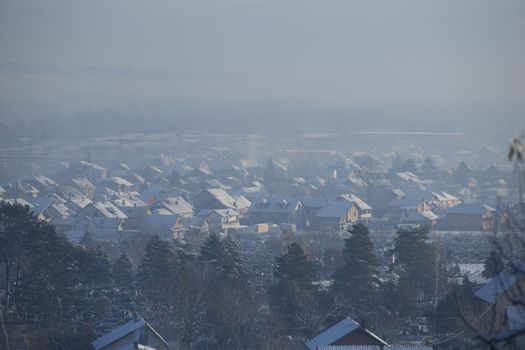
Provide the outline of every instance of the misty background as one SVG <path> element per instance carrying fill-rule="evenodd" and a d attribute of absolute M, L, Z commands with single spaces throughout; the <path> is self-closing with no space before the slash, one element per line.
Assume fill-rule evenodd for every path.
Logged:
<path fill-rule="evenodd" d="M 92 0 L 0 0 L 0 134 L 3 144 L 13 143 L 22 136 L 38 140 L 145 131 L 198 131 L 295 134 L 299 132 L 326 131 L 420 131 L 463 132 L 475 142 L 502 144 L 525 128 L 525 2 L 517 0 L 414 1 L 212 0 Z"/>

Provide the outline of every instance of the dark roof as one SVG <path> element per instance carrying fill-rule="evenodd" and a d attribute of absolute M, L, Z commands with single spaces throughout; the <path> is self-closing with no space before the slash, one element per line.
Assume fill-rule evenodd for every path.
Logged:
<path fill-rule="evenodd" d="M 97 350 L 103 349 L 129 334 L 143 327 L 147 327 L 169 348 L 168 344 L 150 325 L 145 322 L 145 320 L 140 317 L 130 321 L 123 325 L 100 337 L 92 342 L 93 347 Z"/>
<path fill-rule="evenodd" d="M 453 207 L 447 210 L 447 214 L 477 214 L 481 215 L 487 211 L 495 211 L 495 209 L 486 205 L 480 204 L 481 203 L 477 203 L 469 204 L 465 203 Z"/>
<path fill-rule="evenodd" d="M 299 200 L 295 198 L 284 198 L 272 197 L 270 198 L 263 198 L 251 206 L 250 212 L 255 213 L 271 212 L 274 213 L 279 212 L 284 213 L 288 213 L 294 211 L 298 204 Z"/>
<path fill-rule="evenodd" d="M 335 201 L 322 208 L 317 215 L 317 217 L 334 218 L 341 218 L 354 206 L 355 202 L 341 201 Z"/>

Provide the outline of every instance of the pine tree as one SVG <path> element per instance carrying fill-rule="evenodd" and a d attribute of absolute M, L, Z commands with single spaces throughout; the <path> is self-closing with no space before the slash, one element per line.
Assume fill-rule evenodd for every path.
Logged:
<path fill-rule="evenodd" d="M 219 236 L 214 233 L 208 237 L 200 248 L 200 260 L 205 262 L 214 264 L 214 266 L 222 268 L 223 260 L 224 262 L 226 252 L 225 251 L 221 240 Z"/>
<path fill-rule="evenodd" d="M 412 282 L 418 291 L 423 291 L 429 293 L 433 291 L 432 274 L 428 272 L 432 265 L 433 253 L 432 245 L 427 242 L 429 230 L 426 226 L 413 229 L 408 229 L 398 230 L 394 245 L 394 252 L 396 259 L 396 266 L 403 269 L 407 276 Z"/>
<path fill-rule="evenodd" d="M 113 275 L 113 279 L 116 284 L 123 288 L 128 288 L 132 286 L 134 278 L 133 267 L 129 258 L 125 253 L 122 253 L 118 259 L 114 263 L 112 269 Z"/>
<path fill-rule="evenodd" d="M 343 302 L 357 312 L 369 309 L 373 302 L 377 283 L 376 280 L 378 260 L 374 252 L 374 248 L 369 236 L 369 232 L 367 227 L 361 224 L 357 224 L 352 228 L 350 237 L 345 240 L 345 245 L 342 254 L 343 265 L 337 269 L 334 277 L 333 292 L 336 297 L 343 300 Z"/>
<path fill-rule="evenodd" d="M 314 302 L 317 297 L 317 293 L 314 283 L 316 275 L 315 267 L 312 262 L 308 260 L 301 246 L 295 242 L 289 245 L 286 253 L 276 259 L 276 265 L 274 273 L 274 277 L 277 282 L 276 285 L 270 288 L 270 298 L 272 311 L 280 322 L 284 334 L 304 334 L 308 332 L 307 314 L 312 311 L 308 309 Z"/>
<path fill-rule="evenodd" d="M 0 266 L 3 265 L 4 269 L 4 288 L 5 293 L 3 303 L 4 313 L 6 315 L 10 307 L 10 299 L 16 288 L 19 285 L 15 271 L 19 271 L 24 258 L 30 230 L 36 219 L 31 213 L 29 207 L 25 207 L 17 203 L 9 204 L 1 201 L 0 206 Z"/>
<path fill-rule="evenodd" d="M 138 271 L 138 280 L 142 287 L 147 289 L 151 288 L 156 289 L 170 284 L 173 271 L 175 267 L 176 257 L 172 247 L 168 242 L 161 240 L 159 236 L 155 234 L 147 244 L 145 250 L 145 254 L 141 261 Z"/>
<path fill-rule="evenodd" d="M 246 343 L 252 336 L 255 312 L 257 312 L 253 288 L 246 275 L 244 262 L 236 243 L 230 239 L 221 240 L 218 235 L 211 235 L 203 244 L 200 249 L 199 261 L 203 264 L 204 286 L 204 308 L 205 316 L 201 327 L 208 333 L 213 335 L 218 344 L 225 348 L 246 348 Z"/>
<path fill-rule="evenodd" d="M 312 262 L 308 260 L 307 256 L 306 256 L 302 247 L 297 243 L 293 243 L 289 245 L 286 253 L 276 259 L 276 263 L 275 278 L 279 281 L 283 279 L 297 283 L 302 289 L 312 289 L 316 274 L 315 268 Z"/>

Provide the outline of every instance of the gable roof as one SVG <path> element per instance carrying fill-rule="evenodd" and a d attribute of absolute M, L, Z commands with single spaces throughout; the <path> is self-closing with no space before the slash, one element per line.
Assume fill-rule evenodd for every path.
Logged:
<path fill-rule="evenodd" d="M 193 214 L 193 206 L 189 203 L 181 196 L 174 197 L 167 197 L 161 202 L 157 204 L 163 206 L 174 214 L 176 215 L 185 214 Z"/>
<path fill-rule="evenodd" d="M 342 201 L 335 201 L 325 206 L 321 209 L 317 215 L 317 217 L 334 218 L 341 218 L 354 206 L 354 202 Z"/>
<path fill-rule="evenodd" d="M 309 208 L 322 208 L 322 207 L 327 205 L 329 201 L 325 198 L 321 197 L 304 197 L 300 199 L 300 200 L 304 207 Z"/>
<path fill-rule="evenodd" d="M 265 212 L 276 213 L 278 212 L 283 213 L 289 213 L 295 211 L 298 207 L 300 201 L 295 198 L 272 197 L 268 198 L 263 198 L 259 201 L 250 207 L 250 213 L 260 213 Z"/>
<path fill-rule="evenodd" d="M 305 343 L 306 347 L 310 350 L 315 350 L 319 349 L 324 346 L 330 345 L 347 335 L 359 329 L 361 329 L 376 340 L 384 345 L 387 345 L 387 343 L 374 334 L 368 330 L 360 326 L 359 324 L 349 317 L 347 317 L 338 323 L 329 328 L 315 337 L 309 340 Z"/>
<path fill-rule="evenodd" d="M 105 201 L 101 202 L 97 202 L 89 204 L 88 206 L 91 205 L 95 207 L 103 216 L 107 218 L 112 218 L 125 219 L 128 217 L 121 210 L 112 203 L 108 201 Z"/>
<path fill-rule="evenodd" d="M 169 348 L 168 343 L 142 318 L 140 317 L 135 320 L 132 320 L 126 323 L 106 334 L 93 341 L 92 344 L 95 350 L 100 350 L 112 344 L 120 339 L 137 330 L 143 327 L 147 327 Z"/>
<path fill-rule="evenodd" d="M 71 178 L 70 181 L 75 185 L 80 188 L 85 189 L 93 189 L 96 187 L 95 186 L 88 178 L 84 177 L 78 177 L 76 178 Z"/>
<path fill-rule="evenodd" d="M 341 194 L 338 199 L 341 200 L 345 200 L 350 202 L 354 202 L 359 209 L 362 210 L 371 210 L 372 208 L 365 202 L 360 198 L 353 194 Z"/>
<path fill-rule="evenodd" d="M 491 211 L 491 212 L 495 211 L 495 209 L 486 205 L 475 203 L 471 204 L 465 203 L 462 204 L 458 205 L 451 208 L 447 210 L 447 214 L 477 214 L 481 215 L 487 211 Z"/>
<path fill-rule="evenodd" d="M 204 190 L 211 195 L 225 207 L 233 209 L 244 209 L 248 208 L 252 203 L 242 195 L 231 195 L 222 189 L 218 188 L 213 188 Z"/>
<path fill-rule="evenodd" d="M 399 221 L 404 222 L 415 222 L 428 223 L 428 221 L 433 221 L 438 219 L 438 216 L 431 211 L 426 211 L 420 212 L 409 210 L 411 211 L 406 211 L 402 213 L 399 219 Z"/>

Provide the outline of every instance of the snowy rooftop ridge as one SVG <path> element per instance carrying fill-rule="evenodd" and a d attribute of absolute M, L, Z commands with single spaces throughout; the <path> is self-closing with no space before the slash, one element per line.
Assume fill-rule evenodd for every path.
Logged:
<path fill-rule="evenodd" d="M 310 350 L 315 350 L 320 349 L 324 346 L 330 345 L 350 333 L 351 333 L 360 328 L 362 329 L 371 336 L 384 345 L 387 345 L 387 343 L 374 334 L 368 330 L 362 327 L 355 321 L 351 317 L 347 317 L 341 321 L 333 326 L 329 328 L 315 337 L 309 340 L 305 343 L 306 347 Z"/>

